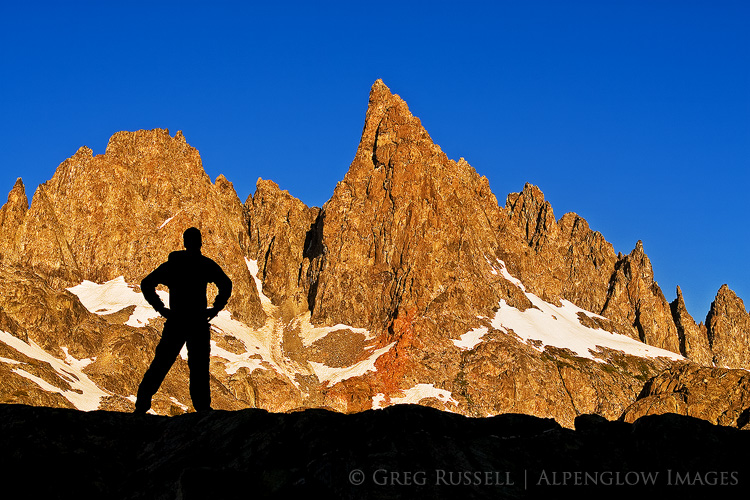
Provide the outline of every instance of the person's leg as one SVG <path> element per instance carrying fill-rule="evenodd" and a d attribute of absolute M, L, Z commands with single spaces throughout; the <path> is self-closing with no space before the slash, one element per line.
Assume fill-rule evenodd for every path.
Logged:
<path fill-rule="evenodd" d="M 185 342 L 184 338 L 180 335 L 179 328 L 176 328 L 174 324 L 168 320 L 165 324 L 162 334 L 162 338 L 156 348 L 154 358 L 151 364 L 147 370 L 139 387 L 137 396 L 136 407 L 136 413 L 145 413 L 151 408 L 151 399 L 157 391 L 175 360 Z"/>
<path fill-rule="evenodd" d="M 198 322 L 190 326 L 190 331 L 187 339 L 188 357 L 188 364 L 190 371 L 190 393 L 193 404 L 196 411 L 200 411 L 209 410 L 211 402 L 210 391 L 210 376 L 209 372 L 210 356 L 210 326 L 207 322 L 204 324 Z"/>

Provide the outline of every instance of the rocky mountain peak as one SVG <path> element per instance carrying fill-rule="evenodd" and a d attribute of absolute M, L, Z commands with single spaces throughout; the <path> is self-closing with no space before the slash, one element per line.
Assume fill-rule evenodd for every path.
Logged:
<path fill-rule="evenodd" d="M 615 266 L 615 271 L 610 281 L 610 289 L 606 304 L 602 312 L 604 316 L 627 325 L 631 325 L 630 335 L 646 343 L 675 352 L 680 352 L 679 338 L 670 307 L 654 278 L 651 262 L 644 250 L 643 243 L 639 240 L 630 254 L 619 259 Z"/>
<path fill-rule="evenodd" d="M 194 225 L 205 233 L 203 252 L 221 264 L 236 284 L 230 307 L 250 324 L 262 324 L 265 318 L 254 283 L 243 257 L 248 241 L 241 204 L 231 184 L 221 176 L 215 186 L 203 169 L 198 151 L 188 145 L 180 134 L 173 139 L 165 129 L 115 133 L 110 140 L 105 154 L 94 156 L 89 148 L 81 148 L 70 158 L 62 162 L 51 179 L 38 188 L 20 229 L 13 237 L 15 251 L 9 257 L 9 263 L 28 265 L 41 275 L 71 286 L 84 279 L 100 283 L 123 276 L 128 283 L 136 283 L 165 260 L 170 252 L 182 248 L 182 231 Z"/>
<path fill-rule="evenodd" d="M 28 201 L 22 179 L 18 177 L 8 196 L 6 204 L 0 210 L 0 227 L 8 225 L 9 227 L 13 226 L 17 227 L 22 221 L 24 215 L 28 209 Z"/>
<path fill-rule="evenodd" d="M 110 139 L 106 148 L 106 155 L 123 159 L 159 158 L 171 153 L 183 152 L 186 148 L 198 152 L 188 145 L 184 136 L 180 130 L 172 138 L 168 129 L 157 128 L 150 130 L 126 131 L 116 132 Z"/>
<path fill-rule="evenodd" d="M 495 233 L 501 216 L 497 201 L 488 188 L 488 183 L 465 161 L 456 162 L 449 159 L 431 140 L 418 118 L 413 116 L 404 102 L 381 82 L 376 82 L 372 89 L 363 132 L 356 156 L 343 180 L 336 186 L 333 196 L 323 207 L 320 224 L 321 255 L 312 258 L 311 267 L 313 321 L 329 324 L 342 323 L 371 328 L 386 328 L 401 310 L 424 311 L 429 304 L 462 281 L 461 287 L 474 288 L 456 276 L 487 267 L 485 255 L 493 262 L 498 244 Z"/>
<path fill-rule="evenodd" d="M 690 314 L 689 314 L 685 305 L 681 289 L 678 285 L 676 288 L 676 299 L 670 303 L 670 306 L 677 330 L 680 343 L 680 353 L 699 364 L 710 366 L 713 364 L 713 356 L 709 346 L 706 327 L 702 324 L 698 325 Z"/>
<path fill-rule="evenodd" d="M 307 270 L 304 258 L 306 247 L 310 246 L 312 227 L 319 214 L 319 209 L 315 207 L 308 207 L 285 190 L 281 190 L 275 182 L 258 178 L 254 195 L 248 197 L 244 205 L 246 225 L 250 240 L 249 256 L 258 262 L 259 276 L 263 284 L 263 292 L 277 305 L 285 304 L 291 306 L 297 313 L 307 309 Z"/>
<path fill-rule="evenodd" d="M 24 185 L 20 176 L 16 181 L 8 196 L 7 202 L 0 210 L 0 263 L 6 254 L 14 252 L 14 246 L 15 236 L 23 221 L 25 215 L 28 209 L 28 202 Z"/>
<path fill-rule="evenodd" d="M 545 240 L 555 239 L 559 231 L 551 204 L 545 200 L 544 195 L 540 189 L 536 186 L 526 183 L 522 192 L 509 194 L 506 200 L 506 207 L 511 218 L 524 229 L 526 239 L 529 245 L 538 250 Z"/>
<path fill-rule="evenodd" d="M 723 352 L 750 352 L 738 332 L 748 332 L 745 307 L 726 286 L 720 290 L 708 321 L 715 352 L 708 346 L 708 333 L 687 314 L 680 289 L 676 301 L 668 305 L 654 277 L 653 267 L 640 240 L 628 255 L 616 255 L 612 246 L 579 215 L 568 212 L 558 220 L 540 188 L 529 183 L 499 206 L 488 182 L 465 159 L 449 160 L 403 100 L 379 80 L 371 89 L 361 140 L 348 172 L 322 208 L 309 207 L 269 180 L 258 179 L 255 193 L 242 204 L 231 182 L 221 174 L 211 183 L 197 152 L 179 132 L 172 138 L 166 129 L 116 133 L 101 156 L 84 147 L 60 165 L 51 180 L 38 187 L 28 210 L 23 185 L 19 180 L 0 213 L 0 378 L 9 380 L 0 389 L 0 401 L 127 410 L 157 339 L 162 319 L 145 304 L 134 285 L 182 245 L 182 231 L 194 225 L 204 233 L 203 253 L 220 263 L 235 284 L 229 310 L 215 319 L 212 328 L 212 389 L 219 409 L 259 406 L 273 412 L 323 406 L 348 413 L 412 402 L 478 417 L 508 412 L 552 416 L 568 427 L 584 412 L 616 419 L 644 390 L 644 382 L 670 366 L 687 363 L 677 352 L 706 365 Z M 160 414 L 187 412 L 187 364 L 179 358 L 171 381 L 167 379 L 155 408 Z M 42 378 L 55 389 L 37 384 L 31 376 Z"/>
<path fill-rule="evenodd" d="M 418 118 L 412 115 L 405 101 L 391 91 L 381 80 L 377 80 L 371 88 L 363 131 L 355 160 L 351 165 L 347 176 L 355 176 L 360 169 L 392 168 L 396 161 L 403 161 L 403 157 L 395 158 L 398 144 L 406 142 L 415 143 L 414 145 L 424 152 L 429 151 L 434 155 L 443 154 L 439 147 L 434 144 Z"/>
<path fill-rule="evenodd" d="M 638 240 L 634 248 L 629 256 L 629 261 L 637 264 L 641 272 L 644 279 L 653 279 L 653 270 L 650 259 L 649 259 L 644 250 L 643 244 L 642 240 Z"/>
<path fill-rule="evenodd" d="M 25 190 L 25 187 L 21 177 L 18 177 L 13 187 L 9 193 L 7 202 L 11 205 L 10 206 L 19 208 L 23 207 L 28 208 L 28 202 Z"/>
<path fill-rule="evenodd" d="M 708 332 L 708 339 L 714 355 L 714 361 L 719 366 L 750 369 L 750 352 L 747 348 L 750 343 L 750 314 L 746 311 L 743 301 L 729 288 L 727 284 L 723 284 L 718 291 L 709 311 L 706 321 Z"/>

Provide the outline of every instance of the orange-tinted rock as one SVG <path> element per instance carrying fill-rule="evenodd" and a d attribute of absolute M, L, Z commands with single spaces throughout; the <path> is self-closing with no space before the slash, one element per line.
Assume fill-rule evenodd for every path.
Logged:
<path fill-rule="evenodd" d="M 378 80 L 372 87 L 364 129 L 356 156 L 343 180 L 336 186 L 332 198 L 323 206 L 317 235 L 320 254 L 311 257 L 312 321 L 327 324 L 343 323 L 379 330 L 387 329 L 399 315 L 414 308 L 418 317 L 447 305 L 455 312 L 457 320 L 469 323 L 478 314 L 488 315 L 501 297 L 504 280 L 490 274 L 492 262 L 499 254 L 497 231 L 502 215 L 486 178 L 482 177 L 464 160 L 453 162 L 432 141 L 418 119 L 411 115 L 405 102 Z"/>
<path fill-rule="evenodd" d="M 5 262 L 29 267 L 55 284 L 70 285 L 86 279 L 100 283 L 122 275 L 129 283 L 137 283 L 166 259 L 170 251 L 182 249 L 182 231 L 196 225 L 203 233 L 203 253 L 217 261 L 232 279 L 234 287 L 228 308 L 238 317 L 252 325 L 262 325 L 265 318 L 254 283 L 244 260 L 244 249 L 248 244 L 241 204 L 230 183 L 222 176 L 213 185 L 202 167 L 198 151 L 187 144 L 181 133 L 172 138 L 166 130 L 156 129 L 151 131 L 117 132 L 110 140 L 105 154 L 94 156 L 86 146 L 60 165 L 51 180 L 39 187 L 15 237 L 14 252 L 4 258 Z"/>
<path fill-rule="evenodd" d="M 622 418 L 627 422 L 632 422 L 645 415 L 655 415 L 667 413 L 675 413 L 700 418 L 716 424 L 742 428 L 747 426 L 750 416 L 750 373 L 744 370 L 702 367 L 687 363 L 666 370 L 648 382 L 639 398 L 623 412 Z"/>
<path fill-rule="evenodd" d="M 512 228 L 520 229 L 520 236 L 526 247 L 523 252 L 518 252 L 510 261 L 509 266 L 531 291 L 543 298 L 555 302 L 561 297 L 583 308 L 599 314 L 606 302 L 610 279 L 614 270 L 616 258 L 612 245 L 606 241 L 600 233 L 591 230 L 585 220 L 573 213 L 567 213 L 559 221 L 555 220 L 553 209 L 538 187 L 526 184 L 522 192 L 508 195 L 505 208 L 509 215 Z M 506 230 L 501 235 L 504 247 L 512 251 L 517 245 L 518 233 Z"/>
<path fill-rule="evenodd" d="M 619 260 L 616 265 L 616 269 L 610 284 L 611 290 L 601 314 L 614 321 L 619 321 L 632 327 L 629 333 L 632 337 L 651 345 L 679 353 L 679 341 L 676 327 L 673 320 L 670 307 L 654 278 L 651 263 L 644 251 L 640 240 L 633 251 Z"/>
<path fill-rule="evenodd" d="M 251 244 L 249 254 L 254 259 L 258 261 L 259 277 L 263 283 L 263 292 L 276 304 L 291 303 L 297 311 L 307 310 L 307 299 L 306 272 L 303 268 L 305 244 L 310 238 L 311 228 L 319 213 L 319 209 L 315 207 L 307 207 L 304 203 L 290 195 L 287 191 L 281 191 L 276 183 L 258 178 L 255 195 L 247 199 L 244 206 L 245 216 Z"/>
<path fill-rule="evenodd" d="M 676 288 L 677 297 L 670 305 L 677 329 L 680 341 L 680 351 L 683 355 L 701 365 L 709 366 L 713 366 L 713 356 L 708 342 L 707 331 L 706 327 L 702 324 L 698 325 L 687 311 L 680 286 Z"/>
<path fill-rule="evenodd" d="M 741 368 L 750 369 L 750 315 L 746 310 L 743 302 L 725 283 L 719 290 L 707 316 L 706 324 L 708 331 L 708 339 L 713 353 L 715 365 L 733 368 Z"/>
<path fill-rule="evenodd" d="M 0 262 L 2 262 L 5 255 L 14 253 L 15 238 L 17 233 L 23 222 L 25 214 L 28 210 L 28 201 L 25 192 L 25 188 L 21 178 L 19 177 L 10 192 L 6 203 L 0 210 Z"/>

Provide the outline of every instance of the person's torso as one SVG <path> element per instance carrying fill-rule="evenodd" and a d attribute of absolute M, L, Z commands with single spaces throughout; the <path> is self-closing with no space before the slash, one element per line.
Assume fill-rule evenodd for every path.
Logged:
<path fill-rule="evenodd" d="M 207 284 L 215 280 L 213 273 L 213 261 L 199 253 L 191 253 L 184 251 L 171 252 L 169 257 L 168 276 L 165 284 L 169 289 L 169 308 L 173 315 L 203 317 L 207 308 Z"/>

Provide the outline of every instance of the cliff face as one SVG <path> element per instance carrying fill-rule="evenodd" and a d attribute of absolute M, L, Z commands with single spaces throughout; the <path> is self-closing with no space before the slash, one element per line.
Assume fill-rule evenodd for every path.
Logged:
<path fill-rule="evenodd" d="M 715 363 L 720 366 L 750 369 L 750 317 L 745 308 L 743 301 L 725 284 L 719 290 L 708 314 L 706 322 L 708 330 L 708 338 L 713 354 Z"/>
<path fill-rule="evenodd" d="M 654 278 L 652 266 L 643 249 L 640 240 L 633 251 L 627 256 L 620 258 L 616 264 L 615 271 L 610 283 L 611 290 L 601 314 L 615 320 L 619 320 L 633 327 L 632 333 L 634 337 L 648 344 L 658 346 L 674 352 L 679 352 L 679 339 L 669 305 Z"/>
<path fill-rule="evenodd" d="M 58 167 L 52 179 L 37 188 L 27 214 L 19 208 L 23 201 L 22 185 L 16 185 L 6 206 L 7 217 L 19 226 L 15 232 L 2 230 L 5 239 L 3 264 L 28 267 L 56 286 L 77 284 L 83 279 L 101 283 L 122 276 L 130 283 L 137 283 L 166 259 L 170 252 L 182 248 L 182 231 L 196 225 L 204 234 L 204 254 L 215 259 L 225 270 L 235 285 L 230 305 L 237 317 L 254 326 L 263 324 L 265 317 L 253 282 L 244 259 L 249 242 L 240 202 L 230 182 L 220 176 L 213 185 L 203 169 L 198 151 L 187 144 L 181 133 L 172 138 L 166 130 L 157 129 L 152 131 L 120 132 L 111 137 L 105 155 L 93 156 L 91 150 L 84 147 Z"/>
<path fill-rule="evenodd" d="M 701 365 L 712 366 L 713 362 L 713 355 L 708 340 L 706 327 L 703 323 L 697 324 L 686 308 L 680 287 L 678 286 L 676 290 L 677 297 L 670 305 L 677 329 L 680 340 L 680 350 L 685 356 Z"/>
<path fill-rule="evenodd" d="M 637 400 L 624 411 L 622 418 L 629 423 L 643 416 L 673 413 L 698 417 L 720 425 L 742 428 L 746 428 L 750 420 L 750 374 L 745 370 L 702 367 L 692 364 L 687 364 L 667 369 L 648 382 Z"/>
<path fill-rule="evenodd" d="M 566 214 L 557 222 L 552 208 L 538 187 L 526 184 L 521 192 L 508 194 L 505 207 L 511 224 L 501 232 L 505 235 L 503 248 L 516 249 L 514 242 L 519 239 L 525 244 L 520 247 L 520 252 L 509 259 L 511 268 L 531 291 L 542 297 L 553 301 L 564 298 L 590 311 L 601 313 L 607 300 L 609 285 L 617 259 L 613 248 L 600 233 L 591 230 L 585 220 L 573 213 Z"/>
<path fill-rule="evenodd" d="M 678 334 L 669 306 L 654 279 L 652 267 L 640 240 L 629 256 L 616 256 L 613 248 L 600 233 L 591 230 L 585 220 L 573 213 L 565 214 L 559 221 L 555 220 L 552 207 L 538 188 L 527 184 L 522 192 L 508 195 L 505 207 L 515 231 L 504 231 L 503 248 L 513 249 L 519 236 L 528 246 L 508 260 L 511 268 L 534 293 L 548 300 L 566 299 L 585 309 L 607 317 L 617 331 L 648 344 L 684 354 L 680 349 Z"/>
<path fill-rule="evenodd" d="M 306 271 L 304 255 L 310 252 L 313 244 L 314 224 L 320 212 L 319 208 L 309 207 L 285 191 L 281 191 L 273 181 L 258 179 L 255 195 L 247 198 L 243 208 L 250 240 L 249 255 L 259 264 L 259 276 L 263 283 L 263 291 L 275 303 L 291 306 L 294 312 L 302 312 L 307 310 L 308 305 Z"/>
<path fill-rule="evenodd" d="M 20 178 L 0 212 L 0 369 L 4 376 L 0 401 L 82 408 L 131 409 L 136 387 L 153 354 L 164 321 L 142 299 L 136 284 L 182 245 L 182 231 L 194 225 L 204 233 L 203 253 L 220 263 L 235 284 L 228 311 L 212 322 L 212 390 L 216 409 L 255 407 L 276 411 L 321 406 L 349 413 L 401 403 L 417 403 L 477 417 L 513 411 L 554 418 L 570 428 L 579 414 L 594 413 L 614 420 L 625 412 L 643 415 L 644 383 L 687 364 L 748 368 L 750 321 L 742 303 L 727 287 L 721 287 L 705 325 L 696 325 L 680 296 L 670 305 L 654 279 L 654 271 L 640 241 L 629 255 L 616 254 L 611 244 L 574 212 L 557 219 L 540 189 L 529 184 L 499 205 L 487 182 L 466 161 L 447 158 L 403 100 L 378 80 L 372 87 L 361 141 L 349 170 L 322 208 L 308 207 L 271 181 L 258 179 L 256 192 L 242 204 L 229 181 L 220 175 L 213 184 L 203 170 L 198 153 L 179 132 L 172 138 L 166 130 L 119 132 L 112 137 L 104 155 L 95 156 L 85 147 L 60 165 L 51 180 L 36 189 L 30 208 Z M 181 356 L 155 399 L 155 411 L 171 415 L 190 409 L 186 364 Z"/>
<path fill-rule="evenodd" d="M 464 161 L 452 162 L 432 141 L 418 119 L 412 116 L 404 102 L 379 81 L 372 88 L 362 139 L 348 173 L 336 187 L 332 197 L 322 208 L 316 237 L 310 257 L 310 302 L 313 321 L 326 324 L 345 323 L 372 329 L 398 328 L 397 318 L 412 323 L 429 310 L 455 310 L 454 322 L 462 322 L 471 327 L 477 314 L 488 314 L 500 297 L 509 295 L 502 278 L 490 275 L 493 263 L 499 255 L 497 234 L 502 214 L 486 180 Z"/>

